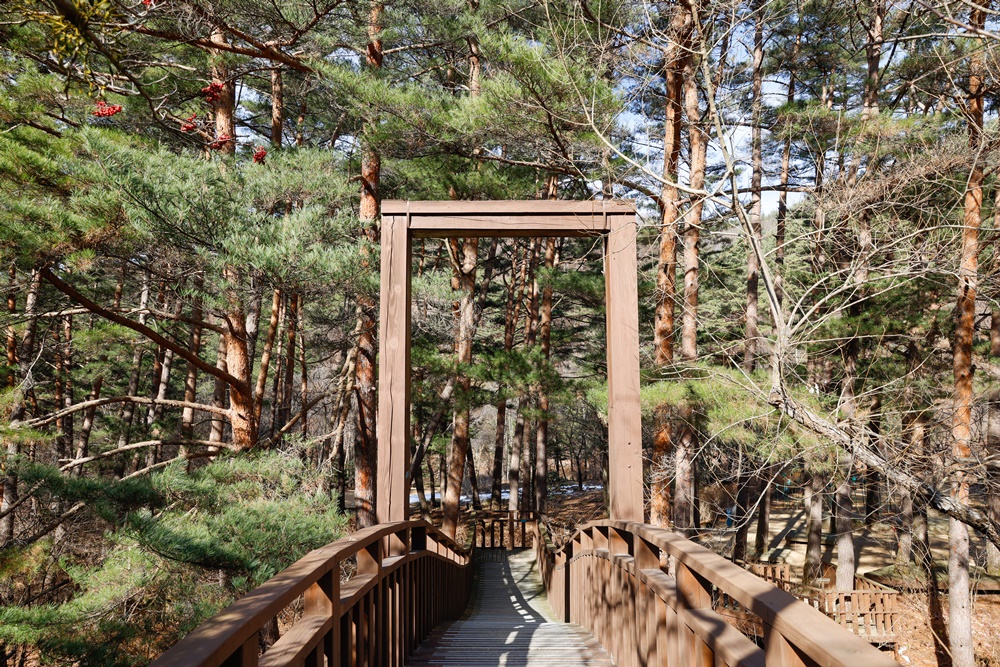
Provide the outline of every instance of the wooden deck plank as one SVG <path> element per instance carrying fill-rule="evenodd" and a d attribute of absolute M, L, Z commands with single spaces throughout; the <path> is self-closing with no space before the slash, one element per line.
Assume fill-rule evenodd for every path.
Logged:
<path fill-rule="evenodd" d="M 429 636 L 405 664 L 414 667 L 428 667 L 435 665 L 478 667 L 548 667 L 554 665 L 571 665 L 583 667 L 614 667 L 612 660 L 591 635 L 578 626 L 554 621 L 530 551 L 513 552 L 509 559 L 506 551 L 485 549 L 484 558 L 480 559 L 474 598 L 468 612 L 461 619 L 438 629 Z"/>

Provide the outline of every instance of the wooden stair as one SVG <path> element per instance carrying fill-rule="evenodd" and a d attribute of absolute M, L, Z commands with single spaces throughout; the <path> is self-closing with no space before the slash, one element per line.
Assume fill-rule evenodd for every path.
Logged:
<path fill-rule="evenodd" d="M 589 667 L 613 667 L 614 663 L 592 636 L 579 626 L 553 621 L 532 551 L 509 552 L 499 549 L 482 549 L 478 551 L 477 578 L 470 608 L 462 618 L 433 632 L 405 664 L 413 667 L 439 665 L 478 667 L 546 667 L 558 665 Z"/>

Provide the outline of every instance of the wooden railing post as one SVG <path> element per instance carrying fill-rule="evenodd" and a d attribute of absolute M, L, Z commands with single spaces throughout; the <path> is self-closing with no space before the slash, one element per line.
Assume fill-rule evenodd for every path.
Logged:
<path fill-rule="evenodd" d="M 771 625 L 765 622 L 763 626 L 764 636 L 764 642 L 765 660 L 768 667 L 809 667 L 813 664 L 803 659 L 788 640 Z"/>
<path fill-rule="evenodd" d="M 259 659 L 259 632 L 255 632 L 242 646 L 226 660 L 222 663 L 222 667 L 257 667 Z"/>
<path fill-rule="evenodd" d="M 335 565 L 335 571 L 332 570 L 322 575 L 318 581 L 307 589 L 304 595 L 304 615 L 324 616 L 332 619 L 332 625 L 320 644 L 320 654 L 326 656 L 326 667 L 341 667 L 340 654 L 341 634 L 340 611 L 340 574 L 338 561 Z"/>
<path fill-rule="evenodd" d="M 647 586 L 637 584 L 638 594 L 636 613 L 636 620 L 638 632 L 636 645 L 639 664 L 648 666 L 660 664 L 666 660 L 658 662 L 657 641 L 659 630 L 659 611 L 657 606 L 658 598 Z M 632 545 L 636 575 L 644 571 L 660 569 L 660 552 L 659 548 L 639 537 L 635 537 Z"/>
<path fill-rule="evenodd" d="M 687 625 L 684 616 L 684 609 L 710 609 L 712 605 L 711 585 L 681 562 L 677 562 L 675 575 L 678 605 L 676 619 L 679 625 L 677 634 L 683 652 L 681 664 L 696 666 L 711 667 L 714 663 L 714 653 Z"/>

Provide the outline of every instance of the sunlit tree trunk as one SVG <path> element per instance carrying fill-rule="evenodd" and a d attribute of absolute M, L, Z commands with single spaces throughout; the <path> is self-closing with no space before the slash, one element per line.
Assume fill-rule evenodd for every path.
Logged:
<path fill-rule="evenodd" d="M 751 125 L 751 190 L 750 231 L 759 247 L 762 235 L 761 222 L 761 191 L 763 163 L 761 117 L 762 113 L 763 49 L 763 3 L 758 0 L 754 5 L 754 29 L 752 59 L 752 102 Z M 759 306 L 758 293 L 759 273 L 760 269 L 756 252 L 751 246 L 748 250 L 747 263 L 747 289 L 745 313 L 745 344 L 743 364 L 744 370 L 749 373 L 755 369 L 758 343 L 760 335 L 758 320 Z"/>
<path fill-rule="evenodd" d="M 972 347 L 975 328 L 975 306 L 978 276 L 979 232 L 981 224 L 984 174 L 981 155 L 982 141 L 985 61 L 982 51 L 977 49 L 971 57 L 966 113 L 972 162 L 965 195 L 963 227 L 953 351 L 954 391 L 954 413 L 952 431 L 952 456 L 959 467 L 951 481 L 951 497 L 961 503 L 969 503 L 969 481 L 967 473 L 962 469 L 971 456 L 972 433 L 973 373 Z M 969 571 L 970 543 L 968 527 L 952 516 L 949 520 L 949 641 L 954 667 L 972 667 L 975 663 L 971 622 L 971 587 Z M 972 10 L 969 23 L 972 28 L 981 30 L 985 24 L 986 12 L 977 6 Z"/>
<path fill-rule="evenodd" d="M 356 385 L 358 394 L 358 429 L 360 440 L 355 451 L 355 499 L 357 510 L 357 528 L 364 528 L 375 524 L 377 459 L 376 424 L 377 399 L 376 395 L 377 305 L 369 296 L 361 295 L 359 299 L 362 321 L 357 369 Z M 378 242 L 377 222 L 380 214 L 381 198 L 381 157 L 375 147 L 362 136 L 361 192 L 360 219 L 365 223 L 366 233 L 372 246 Z M 383 5 L 379 0 L 373 0 L 370 5 L 367 46 L 365 59 L 367 67 L 374 72 L 382 68 L 383 52 L 381 32 Z M 366 123 L 376 123 L 376 118 L 367 118 Z"/>
<path fill-rule="evenodd" d="M 544 384 L 538 391 L 538 402 L 539 414 L 536 432 L 534 476 L 535 510 L 544 513 L 546 509 L 548 460 L 549 394 Z M 538 339 L 542 356 L 542 363 L 548 364 L 550 355 L 553 294 L 551 284 L 547 284 L 543 289 L 540 307 Z M 545 260 L 545 268 L 550 271 L 557 265 L 556 239 L 550 236 L 546 239 Z"/>

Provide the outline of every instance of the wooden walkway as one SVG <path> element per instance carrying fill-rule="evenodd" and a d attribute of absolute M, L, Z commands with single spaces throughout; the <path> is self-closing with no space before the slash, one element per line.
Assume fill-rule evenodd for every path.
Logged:
<path fill-rule="evenodd" d="M 461 619 L 435 630 L 405 664 L 415 667 L 446 665 L 460 667 L 493 667 L 550 666 L 613 667 L 614 663 L 591 635 L 579 626 L 553 621 L 533 554 L 530 550 L 511 552 L 498 549 L 478 550 L 478 573 L 470 608 Z"/>

